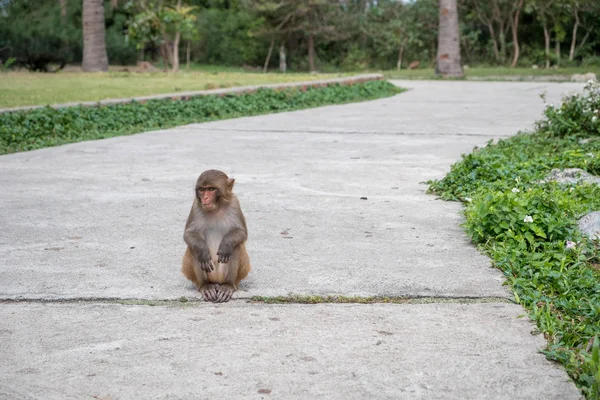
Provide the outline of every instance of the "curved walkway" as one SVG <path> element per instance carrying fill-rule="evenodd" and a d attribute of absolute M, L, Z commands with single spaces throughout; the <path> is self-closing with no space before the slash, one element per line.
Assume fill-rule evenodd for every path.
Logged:
<path fill-rule="evenodd" d="M 0 398 L 158 398 L 405 399 L 518 399 L 576 399 L 580 395 L 562 368 L 539 354 L 545 339 L 531 334 L 535 327 L 512 302 L 500 272 L 469 242 L 460 225 L 460 204 L 441 201 L 426 193 L 426 180 L 443 177 L 450 165 L 475 146 L 531 128 L 544 106 L 538 95 L 545 91 L 549 101 L 559 102 L 561 93 L 582 89 L 580 84 L 483 82 L 404 81 L 395 83 L 411 90 L 391 98 L 369 102 L 199 124 L 135 135 L 75 144 L 0 157 L 0 353 Z M 247 244 L 254 270 L 230 304 L 179 303 L 181 296 L 194 300 L 200 297 L 178 272 L 184 248 L 182 234 L 197 175 L 206 168 L 220 168 L 236 178 L 236 189 L 249 224 L 250 238 Z M 292 294 L 409 297 L 408 304 L 362 304 L 274 305 L 246 301 L 253 296 L 287 296 Z"/>

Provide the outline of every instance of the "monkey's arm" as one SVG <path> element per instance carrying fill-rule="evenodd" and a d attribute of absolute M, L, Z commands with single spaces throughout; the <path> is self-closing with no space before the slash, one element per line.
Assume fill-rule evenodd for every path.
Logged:
<path fill-rule="evenodd" d="M 214 268 L 211 260 L 210 253 L 209 249 L 205 241 L 202 237 L 198 231 L 190 227 L 186 227 L 184 234 L 184 239 L 185 243 L 189 246 L 196 257 L 202 270 L 207 272 L 211 272 Z"/>
<path fill-rule="evenodd" d="M 232 255 L 235 248 L 247 240 L 247 230 L 243 227 L 239 227 L 231 230 L 224 236 L 221 242 L 217 253 L 218 257 L 218 262 L 223 263 L 227 263 Z"/>

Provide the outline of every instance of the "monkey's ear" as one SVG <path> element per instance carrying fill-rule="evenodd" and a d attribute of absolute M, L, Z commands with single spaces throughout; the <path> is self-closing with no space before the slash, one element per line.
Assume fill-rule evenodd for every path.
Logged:
<path fill-rule="evenodd" d="M 227 182 L 229 191 L 231 191 L 234 185 L 235 179 L 231 178 L 228 178 Z"/>

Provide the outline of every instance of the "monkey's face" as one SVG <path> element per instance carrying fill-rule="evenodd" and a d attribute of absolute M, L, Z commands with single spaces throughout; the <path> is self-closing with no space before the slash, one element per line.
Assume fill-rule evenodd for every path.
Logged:
<path fill-rule="evenodd" d="M 202 208 L 205 211 L 213 211 L 217 209 L 218 205 L 217 201 L 219 196 L 217 196 L 218 192 L 217 188 L 210 186 L 207 187 L 201 186 L 197 188 L 197 196 L 201 202 Z"/>

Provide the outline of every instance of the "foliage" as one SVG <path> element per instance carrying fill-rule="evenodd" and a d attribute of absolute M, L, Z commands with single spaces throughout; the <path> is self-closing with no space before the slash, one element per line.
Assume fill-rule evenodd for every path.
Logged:
<path fill-rule="evenodd" d="M 289 71 L 308 68 L 309 48 L 314 45 L 313 66 L 318 62 L 319 69 L 389 69 L 397 67 L 400 57 L 403 65 L 419 60 L 422 67 L 433 67 L 436 51 L 438 16 L 438 0 L 392 1 L 352 0 L 340 3 L 331 0 L 182 0 L 179 9 L 176 0 L 121 0 L 116 8 L 112 9 L 113 2 L 105 2 L 107 52 L 111 64 L 134 64 L 139 54 L 154 61 L 163 56 L 168 64 L 178 63 L 174 55 L 189 49 L 192 62 L 260 66 L 264 64 L 272 39 L 276 49 L 284 44 Z M 519 65 L 530 68 L 532 64 L 544 65 L 546 60 L 552 65 L 594 67 L 600 66 L 597 55 L 600 51 L 600 30 L 597 23 L 600 17 L 600 3 L 596 0 L 526 0 L 518 30 L 521 53 Z M 0 61 L 15 57 L 16 66 L 39 70 L 52 69 L 55 64 L 80 63 L 82 47 L 81 1 L 67 0 L 67 19 L 61 19 L 58 0 L 11 0 L 0 2 Z M 516 0 L 458 0 L 461 36 L 462 60 L 470 65 L 508 65 L 514 46 L 509 22 Z M 546 23 L 551 45 L 547 51 L 543 27 Z M 278 62 L 279 51 L 272 51 L 271 66 Z M 493 4 L 500 6 L 497 13 Z"/>
<path fill-rule="evenodd" d="M 537 124 L 538 128 L 554 136 L 563 137 L 569 135 L 600 135 L 600 84 L 590 81 L 585 86 L 583 95 L 575 94 L 570 95 L 564 98 L 561 106 L 555 108 L 552 104 L 547 106 L 544 112 L 546 118 Z"/>
<path fill-rule="evenodd" d="M 502 270 L 507 281 L 512 287 L 516 301 L 524 306 L 548 341 L 545 353 L 548 358 L 561 362 L 588 398 L 599 398 L 600 366 L 598 357 L 600 329 L 600 242 L 582 236 L 577 227 L 577 220 L 589 212 L 600 210 L 600 185 L 584 183 L 574 184 L 560 184 L 546 179 L 552 168 L 580 168 L 592 174 L 600 175 L 600 124 L 585 113 L 586 106 L 597 103 L 597 86 L 589 84 L 583 95 L 566 97 L 561 107 L 547 106 L 545 118 L 538 123 L 538 132 L 531 134 L 523 134 L 477 149 L 452 166 L 449 174 L 443 180 L 430 182 L 430 191 L 447 200 L 460 200 L 465 203 L 466 229 L 471 239 L 490 255 L 495 266 Z M 572 125 L 578 121 L 578 129 Z"/>
<path fill-rule="evenodd" d="M 82 1 L 70 0 L 65 1 L 67 14 L 62 17 L 58 1 L 28 0 L 14 0 L 7 3 L 0 15 L 0 61 L 10 58 L 14 58 L 16 67 L 24 67 L 33 71 L 49 71 L 68 63 L 76 63 L 81 62 L 82 54 Z M 115 9 L 105 11 L 106 21 L 106 41 L 108 57 L 111 64 L 135 64 L 137 55 L 134 47 L 126 42 L 124 27 L 128 15 L 123 9 Z"/>
<path fill-rule="evenodd" d="M 76 48 L 80 46 L 79 42 L 82 40 L 81 31 L 74 28 L 72 24 L 66 24 L 62 23 L 59 5 L 57 1 L 49 2 L 41 0 L 31 0 L 26 2 L 22 1 L 8 2 L 0 16 L 0 59 L 15 58 L 17 65 L 36 71 L 48 71 L 50 63 L 63 64 L 73 61 Z M 74 15 L 67 16 L 72 19 Z"/>
<path fill-rule="evenodd" d="M 254 93 L 220 96 L 211 95 L 193 97 L 187 100 L 174 100 L 166 99 L 93 107 L 82 106 L 57 109 L 49 107 L 27 111 L 0 114 L 0 154 L 29 150 L 85 140 L 98 139 L 197 122 L 300 109 L 325 105 L 361 101 L 393 95 L 401 91 L 387 81 L 370 81 L 365 83 L 350 85 L 333 85 L 323 88 L 307 88 L 279 90 L 260 89 Z"/>
<path fill-rule="evenodd" d="M 195 46 L 198 60 L 214 64 L 236 65 L 240 66 L 244 64 L 253 65 L 261 65 L 267 53 L 267 40 L 253 36 L 250 32 L 260 28 L 263 22 L 245 12 L 213 9 L 208 9 L 201 12 L 197 21 L 200 40 Z"/>

